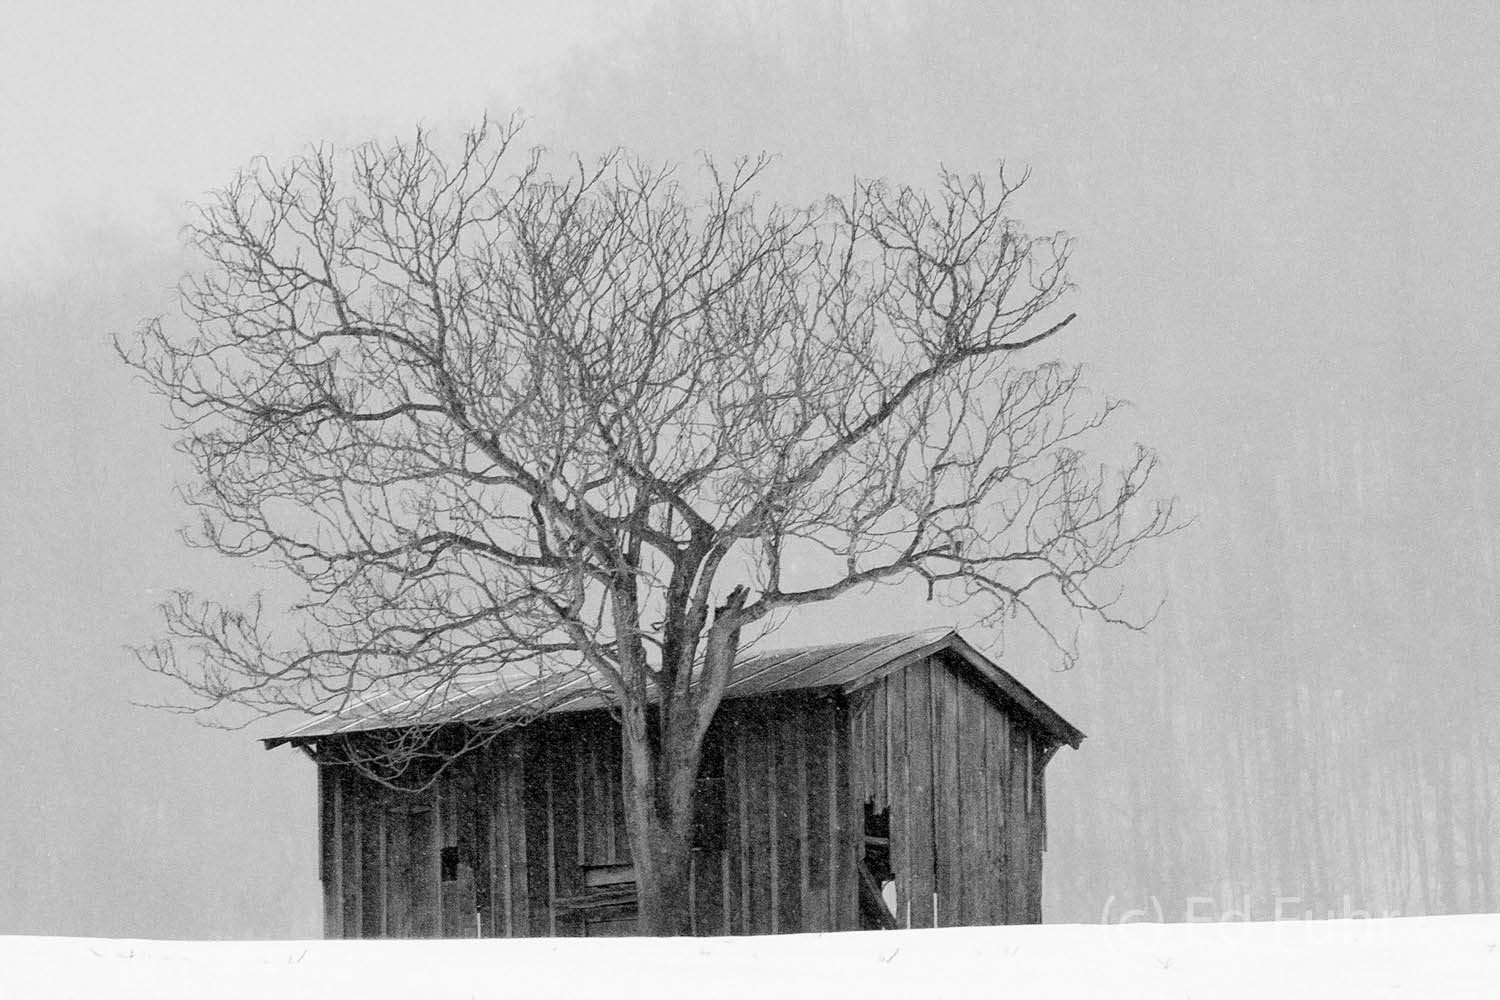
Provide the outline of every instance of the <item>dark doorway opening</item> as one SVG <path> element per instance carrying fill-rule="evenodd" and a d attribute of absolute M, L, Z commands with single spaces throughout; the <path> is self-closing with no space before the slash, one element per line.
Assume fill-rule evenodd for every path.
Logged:
<path fill-rule="evenodd" d="M 864 831 L 862 852 L 859 864 L 859 892 L 860 928 L 864 930 L 893 929 L 897 927 L 894 896 L 895 874 L 892 865 L 890 842 L 890 808 L 876 811 L 872 801 L 867 801 L 864 806 Z"/>

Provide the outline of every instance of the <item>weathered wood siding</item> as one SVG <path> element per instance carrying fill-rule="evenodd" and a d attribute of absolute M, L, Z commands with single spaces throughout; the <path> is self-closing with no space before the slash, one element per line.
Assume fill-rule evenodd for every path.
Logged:
<path fill-rule="evenodd" d="M 955 658 L 937 656 L 902 667 L 855 692 L 850 701 L 851 819 L 862 821 L 865 800 L 877 811 L 890 809 L 890 848 L 897 893 L 896 918 L 901 927 L 920 927 L 1039 922 L 1046 821 L 1040 772 L 1043 745 L 1027 722 L 970 678 L 967 667 Z"/>
<path fill-rule="evenodd" d="M 572 936 L 630 930 L 628 907 L 590 905 L 589 873 L 626 866 L 632 861 L 621 796 L 621 758 L 617 727 L 605 712 L 555 716 L 510 732 L 454 762 L 421 792 L 396 791 L 372 781 L 344 765 L 320 765 L 321 874 L 327 937 Z M 847 710 L 839 695 L 808 692 L 730 702 L 721 709 L 706 746 L 701 812 L 705 848 L 694 852 L 691 885 L 696 934 L 755 934 L 850 929 L 858 927 L 856 861 L 862 835 L 850 786 Z"/>

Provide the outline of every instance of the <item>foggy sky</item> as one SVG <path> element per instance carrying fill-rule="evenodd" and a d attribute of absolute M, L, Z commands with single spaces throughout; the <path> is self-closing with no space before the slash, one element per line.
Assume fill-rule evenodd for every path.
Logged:
<path fill-rule="evenodd" d="M 408 134 L 419 121 L 442 130 L 522 108 L 531 140 L 582 152 L 622 143 L 651 158 L 778 152 L 772 193 L 800 202 L 846 188 L 853 173 L 927 182 L 939 166 L 982 171 L 1002 157 L 1034 173 L 1018 209 L 1029 228 L 1074 233 L 1077 320 L 1061 350 L 1088 365 L 1093 388 L 1134 401 L 1123 429 L 1155 446 L 1195 526 L 1137 568 L 1141 589 L 1170 599 L 1148 636 L 1090 632 L 1086 659 L 1069 674 L 1007 656 L 1001 663 L 1092 735 L 1049 770 L 1050 822 L 1077 830 L 1114 821 L 1089 811 L 1093 788 L 1122 760 L 1145 787 L 1214 735 L 1214 719 L 1197 717 L 1177 738 L 1138 725 L 1129 693 L 1162 685 L 1205 707 L 1225 692 L 1285 689 L 1334 675 L 1357 703 L 1396 699 L 1413 729 L 1487 725 L 1494 702 L 1496 404 L 1500 150 L 1500 18 L 1480 4 L 1045 4 L 630 3 L 475 4 L 198 4 L 23 4 L 0 38 L 0 475 L 0 932 L 201 937 L 318 935 L 313 766 L 300 756 L 134 704 L 171 696 L 135 668 L 122 646 L 151 637 L 157 601 L 178 585 L 236 598 L 266 583 L 251 570 L 184 550 L 173 533 L 187 518 L 171 489 L 184 472 L 153 401 L 113 358 L 107 337 L 169 307 L 168 291 L 187 262 L 176 243 L 185 205 L 258 153 L 282 159 L 310 142 Z M 1048 856 L 1048 914 L 1087 920 L 1103 903 L 1112 875 L 1087 838 L 1060 836 Z M 965 619 L 888 589 L 844 600 L 799 634 L 836 638 Z M 1152 800 L 1164 827 L 1192 826 L 1192 802 Z"/>

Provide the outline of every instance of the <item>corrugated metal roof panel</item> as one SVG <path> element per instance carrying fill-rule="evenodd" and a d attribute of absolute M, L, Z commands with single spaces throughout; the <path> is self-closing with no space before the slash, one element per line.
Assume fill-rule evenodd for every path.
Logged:
<path fill-rule="evenodd" d="M 735 677 L 726 691 L 726 697 L 743 697 L 780 691 L 822 687 L 842 686 L 843 682 L 835 679 L 856 665 L 873 662 L 885 662 L 887 650 L 901 649 L 915 637 L 925 637 L 927 642 L 938 639 L 950 631 L 941 629 L 918 633 L 887 635 L 852 643 L 806 648 L 787 652 L 758 670 L 748 663 L 735 671 Z"/>
<path fill-rule="evenodd" d="M 872 655 L 856 658 L 848 658 L 838 663 L 832 663 L 824 679 L 825 684 L 850 690 L 860 686 L 874 675 L 918 655 L 941 648 L 957 636 L 953 630 L 937 629 L 897 636 L 895 642 L 880 648 L 878 656 Z"/>
<path fill-rule="evenodd" d="M 737 663 L 724 697 L 729 700 L 781 692 L 825 688 L 852 690 L 912 661 L 947 649 L 971 665 L 984 681 L 1062 741 L 1076 746 L 1084 736 L 1016 680 L 977 652 L 952 629 L 937 629 L 872 637 L 857 641 L 756 652 Z M 561 679 L 535 671 L 508 671 L 497 677 L 439 686 L 408 695 L 397 691 L 371 694 L 330 713 L 320 715 L 281 736 L 265 740 L 268 747 L 330 735 L 390 728 L 488 720 L 608 707 L 610 700 L 592 673 L 574 667 Z"/>
<path fill-rule="evenodd" d="M 422 687 L 414 693 L 404 689 L 370 692 L 332 711 L 319 715 L 276 739 L 280 742 L 399 726 L 436 725 L 459 721 L 475 721 L 527 711 L 545 711 L 593 691 L 593 678 L 576 668 L 545 677 L 537 671 L 512 669 L 492 678 L 455 679 L 443 684 Z"/>

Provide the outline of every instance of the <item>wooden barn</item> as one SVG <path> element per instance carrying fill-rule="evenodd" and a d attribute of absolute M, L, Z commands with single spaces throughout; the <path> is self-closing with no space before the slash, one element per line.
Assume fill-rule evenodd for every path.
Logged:
<path fill-rule="evenodd" d="M 1083 734 L 954 632 L 939 630 L 751 655 L 740 662 L 705 746 L 691 882 L 695 934 L 718 935 L 1039 922 L 1046 821 L 1044 770 L 1058 747 L 1080 745 Z M 621 757 L 619 731 L 600 695 L 569 701 L 502 733 L 461 756 L 420 792 L 393 789 L 329 758 L 334 744 L 393 724 L 388 711 L 376 721 L 353 712 L 320 717 L 266 745 L 297 744 L 319 762 L 320 860 L 326 937 L 615 936 L 634 931 L 634 878 L 620 791 Z M 424 705 L 420 722 L 460 727 L 528 708 L 525 688 L 448 706 Z"/>

